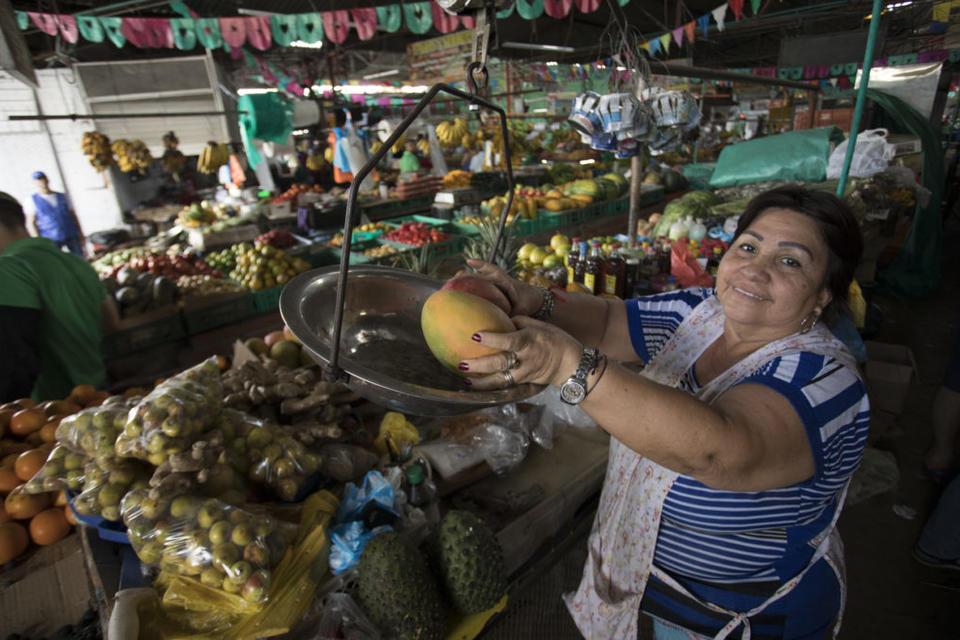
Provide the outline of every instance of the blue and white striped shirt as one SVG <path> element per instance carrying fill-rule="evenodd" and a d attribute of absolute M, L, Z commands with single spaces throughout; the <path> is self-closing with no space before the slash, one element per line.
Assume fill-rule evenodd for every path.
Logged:
<path fill-rule="evenodd" d="M 787 397 L 805 426 L 815 461 L 815 475 L 808 480 L 785 488 L 752 492 L 712 490 L 689 476 L 680 476 L 671 488 L 664 506 L 654 563 L 669 573 L 715 584 L 767 581 L 781 582 L 797 574 L 808 563 L 814 549 L 807 543 L 830 523 L 842 487 L 860 464 L 869 426 L 869 408 L 865 387 L 858 377 L 835 359 L 805 352 L 773 358 L 740 383 L 764 384 Z M 641 360 L 648 363 L 672 335 L 682 320 L 701 302 L 714 294 L 712 289 L 690 289 L 626 301 L 632 344 Z M 691 394 L 699 388 L 692 366 L 680 386 Z"/>

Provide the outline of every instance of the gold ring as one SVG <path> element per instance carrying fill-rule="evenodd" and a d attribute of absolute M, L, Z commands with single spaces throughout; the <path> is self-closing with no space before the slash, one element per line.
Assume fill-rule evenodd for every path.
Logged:
<path fill-rule="evenodd" d="M 516 384 L 512 374 L 509 370 L 505 370 L 501 372 L 501 373 L 507 386 L 515 386 Z"/>

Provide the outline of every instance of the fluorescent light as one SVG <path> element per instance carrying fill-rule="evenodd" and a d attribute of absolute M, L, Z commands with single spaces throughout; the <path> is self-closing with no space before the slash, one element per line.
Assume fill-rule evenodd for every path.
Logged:
<path fill-rule="evenodd" d="M 552 45 L 544 44 L 535 44 L 519 42 L 506 42 L 501 44 L 501 47 L 526 50 L 539 51 L 546 51 L 570 53 L 575 52 L 575 48 L 567 46 Z"/>
<path fill-rule="evenodd" d="M 586 159 L 579 161 L 580 166 L 581 165 L 590 165 L 596 163 L 595 159 Z"/>
<path fill-rule="evenodd" d="M 888 2 L 885 7 L 887 9 L 895 9 L 902 8 L 913 5 L 915 3 L 911 0 L 901 0 L 903 1 Z"/>
<path fill-rule="evenodd" d="M 394 87 L 386 85 L 338 85 L 334 88 L 331 84 L 313 85 L 312 90 L 317 93 L 329 92 L 335 90 L 345 95 L 362 94 L 423 94 L 427 92 L 430 87 L 426 85 L 405 85 L 398 87 Z"/>
<path fill-rule="evenodd" d="M 237 90 L 237 95 L 250 95 L 270 93 L 279 91 L 275 88 L 241 88 Z"/>
<path fill-rule="evenodd" d="M 548 112 L 548 109 L 546 108 L 538 108 L 533 110 L 533 113 L 544 113 Z"/>
<path fill-rule="evenodd" d="M 362 79 L 365 80 L 370 80 L 385 77 L 387 77 L 399 74 L 399 69 L 388 70 L 363 76 Z"/>
<path fill-rule="evenodd" d="M 309 129 L 296 129 L 298 130 L 294 130 L 290 133 L 293 135 L 304 135 L 309 133 Z"/>
<path fill-rule="evenodd" d="M 541 164 L 546 165 L 550 164 L 549 163 L 549 161 L 544 159 L 542 161 L 541 159 Z"/>
<path fill-rule="evenodd" d="M 319 49 L 323 47 L 323 42 L 319 40 L 315 42 L 311 43 L 299 40 L 291 42 L 289 46 L 294 47 L 300 48 Z"/>
<path fill-rule="evenodd" d="M 557 66 L 559 62 L 555 61 L 548 61 L 544 64 L 546 64 L 546 66 Z"/>

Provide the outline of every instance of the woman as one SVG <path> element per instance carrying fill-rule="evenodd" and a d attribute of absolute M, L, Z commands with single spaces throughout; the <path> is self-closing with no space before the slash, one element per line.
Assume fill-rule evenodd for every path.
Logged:
<path fill-rule="evenodd" d="M 565 598 L 580 631 L 588 638 L 636 638 L 664 637 L 825 638 L 838 630 L 845 596 L 842 550 L 835 528 L 848 481 L 861 459 L 869 421 L 867 393 L 849 353 L 824 324 L 843 304 L 863 247 L 859 229 L 850 209 L 832 195 L 787 186 L 757 196 L 746 208 L 729 251 L 720 263 L 715 290 L 694 289 L 623 301 L 540 290 L 508 278 L 502 271 L 480 261 L 471 265 L 503 289 L 511 300 L 517 332 L 506 334 L 479 333 L 474 339 L 503 353 L 460 363 L 474 389 L 493 389 L 524 382 L 557 385 L 566 401 L 577 402 L 613 438 L 601 505 L 589 541 L 589 555 L 579 590 Z M 638 376 L 617 363 L 641 360 L 646 366 Z"/>

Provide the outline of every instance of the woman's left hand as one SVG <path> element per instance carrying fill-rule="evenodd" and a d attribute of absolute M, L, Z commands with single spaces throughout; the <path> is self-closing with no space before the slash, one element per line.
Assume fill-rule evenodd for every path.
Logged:
<path fill-rule="evenodd" d="M 524 316 L 511 318 L 518 330 L 511 333 L 479 332 L 480 344 L 502 352 L 497 354 L 463 361 L 461 368 L 470 376 L 466 382 L 472 390 L 493 390 L 512 386 L 504 372 L 511 362 L 510 353 L 516 354 L 518 365 L 509 371 L 515 384 L 531 383 L 538 384 L 561 384 L 576 370 L 582 350 L 580 343 L 566 332 L 552 325 Z"/>

